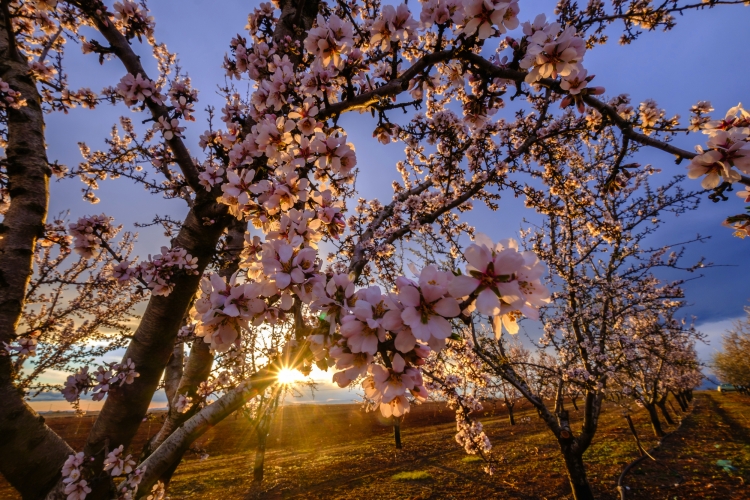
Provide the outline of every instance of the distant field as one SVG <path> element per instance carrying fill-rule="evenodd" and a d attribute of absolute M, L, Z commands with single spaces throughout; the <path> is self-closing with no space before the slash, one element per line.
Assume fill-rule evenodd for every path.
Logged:
<path fill-rule="evenodd" d="M 395 451 L 390 426 L 375 413 L 365 413 L 355 405 L 300 405 L 283 407 L 275 420 L 266 457 L 266 479 L 260 489 L 252 490 L 252 467 L 256 437 L 246 420 L 230 418 L 211 430 L 196 444 L 210 455 L 202 462 L 194 453 L 178 469 L 171 484 L 170 498 L 220 500 L 263 498 L 336 499 L 467 499 L 490 498 L 527 499 L 560 499 L 571 498 L 564 468 L 555 444 L 534 412 L 527 407 L 516 412 L 518 421 L 530 416 L 531 422 L 509 426 L 504 409 L 487 407 L 482 420 L 492 441 L 495 456 L 504 460 L 493 477 L 482 473 L 482 462 L 466 455 L 454 441 L 455 426 L 453 413 L 437 404 L 427 404 L 413 409 L 402 426 L 404 450 Z M 750 499 L 750 399 L 739 395 L 697 392 L 693 411 L 679 429 L 667 438 L 656 455 L 663 465 L 647 460 L 631 472 L 626 479 L 627 499 Z M 617 499 L 616 482 L 625 464 L 639 456 L 620 409 L 610 404 L 602 416 L 596 440 L 585 456 L 597 498 Z M 48 417 L 48 424 L 77 448 L 81 448 L 94 417 Z M 647 448 L 656 443 L 644 412 L 634 415 L 634 422 Z M 155 414 L 153 420 L 143 423 L 133 447 L 138 451 L 148 436 L 158 430 L 161 414 Z M 0 478 L 0 499 L 15 499 L 19 496 Z M 726 470 L 716 465 L 717 460 L 730 460 L 735 470 Z M 573 419 L 581 413 L 572 411 Z"/>

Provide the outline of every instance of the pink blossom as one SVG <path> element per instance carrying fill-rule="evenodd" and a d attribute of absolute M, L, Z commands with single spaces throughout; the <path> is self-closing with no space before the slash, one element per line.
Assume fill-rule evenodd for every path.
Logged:
<path fill-rule="evenodd" d="M 464 13 L 466 17 L 466 23 L 462 30 L 468 37 L 476 33 L 479 40 L 486 39 L 496 33 L 501 34 L 505 33 L 508 29 L 515 29 L 519 24 L 517 16 L 520 10 L 516 0 L 468 0 L 464 2 Z"/>
<path fill-rule="evenodd" d="M 405 307 L 401 315 L 404 324 L 410 327 L 414 336 L 418 339 L 427 342 L 433 337 L 439 340 L 445 339 L 451 335 L 451 323 L 445 318 L 452 318 L 460 314 L 459 304 L 454 297 L 446 297 L 450 281 L 450 273 L 439 271 L 433 264 L 424 268 L 420 275 L 418 287 L 408 283 L 399 286 L 399 298 Z"/>

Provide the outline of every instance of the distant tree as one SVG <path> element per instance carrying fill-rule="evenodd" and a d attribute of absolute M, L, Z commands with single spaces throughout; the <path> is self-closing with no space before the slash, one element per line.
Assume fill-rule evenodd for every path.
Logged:
<path fill-rule="evenodd" d="M 633 332 L 630 336 L 617 339 L 618 346 L 621 350 L 624 361 L 618 371 L 613 374 L 613 386 L 647 410 L 654 433 L 657 437 L 665 436 L 658 414 L 659 410 L 668 424 L 676 423 L 667 410 L 666 403 L 669 393 L 692 389 L 698 385 L 703 377 L 694 344 L 704 338 L 692 325 L 687 325 L 684 319 L 679 319 L 675 316 L 684 303 L 677 300 L 671 304 L 667 304 L 662 312 L 657 315 L 647 313 L 629 318 L 628 327 Z"/>
<path fill-rule="evenodd" d="M 654 275 L 662 269 L 694 271 L 705 266 L 702 261 L 689 266 L 681 265 L 682 249 L 648 245 L 650 236 L 658 230 L 668 214 L 681 215 L 698 207 L 699 193 L 684 190 L 678 176 L 659 186 L 651 186 L 655 172 L 648 167 L 629 174 L 629 184 L 611 188 L 609 176 L 615 165 L 620 165 L 638 148 L 627 140 L 602 132 L 596 141 L 577 136 L 537 150 L 533 157 L 539 169 L 530 168 L 532 174 L 544 179 L 549 191 L 530 195 L 530 201 L 545 217 L 541 226 L 531 230 L 526 239 L 530 252 L 522 253 L 532 269 L 528 276 L 542 277 L 544 269 L 537 257 L 549 266 L 548 285 L 553 292 L 550 300 L 542 294 L 535 297 L 542 310 L 544 333 L 539 346 L 540 354 L 553 351 L 552 363 L 537 362 L 540 377 L 531 379 L 514 364 L 503 342 L 492 342 L 477 335 L 473 341 L 477 357 L 485 363 L 491 373 L 510 382 L 538 412 L 559 443 L 575 498 L 592 498 L 583 456 L 596 434 L 603 403 L 610 392 L 615 391 L 617 374 L 630 367 L 630 360 L 645 356 L 648 365 L 660 363 L 652 352 L 639 352 L 630 323 L 638 318 L 667 316 L 682 296 L 681 281 L 662 282 Z M 474 275 L 488 259 L 497 268 L 515 243 L 510 242 L 494 248 L 479 242 L 464 252 L 470 264 L 469 273 Z M 582 421 L 580 427 L 575 428 L 564 398 L 568 386 L 576 386 L 583 394 Z M 541 377 L 552 387 L 553 398 L 548 402 L 541 390 L 534 387 Z M 675 330 L 661 330 L 668 344 L 679 333 Z M 487 314 L 486 306 L 478 301 L 475 312 Z M 495 333 L 500 336 L 500 325 L 495 320 Z"/>
<path fill-rule="evenodd" d="M 722 336 L 722 350 L 714 354 L 712 367 L 722 382 L 732 384 L 740 388 L 744 394 L 750 389 L 750 310 L 749 316 L 742 320 L 735 321 L 732 328 Z"/>
<path fill-rule="evenodd" d="M 514 410 L 517 403 L 522 399 L 522 395 L 515 387 L 502 377 L 496 377 L 492 383 L 492 395 L 500 401 L 502 405 L 507 409 L 509 425 L 515 425 L 515 421 Z M 519 370 L 524 370 L 528 371 L 532 369 L 531 362 L 531 352 L 527 349 L 519 342 L 516 341 L 509 344 L 505 349 L 508 358 L 510 363 L 517 365 Z"/>

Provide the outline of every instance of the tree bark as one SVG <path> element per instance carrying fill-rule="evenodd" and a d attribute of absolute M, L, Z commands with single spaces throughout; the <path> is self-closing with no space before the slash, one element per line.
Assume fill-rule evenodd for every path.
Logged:
<path fill-rule="evenodd" d="M 402 449 L 401 435 L 401 431 L 400 427 L 401 419 L 397 417 L 393 417 L 393 425 L 395 445 L 396 449 Z"/>
<path fill-rule="evenodd" d="M 681 393 L 673 392 L 672 394 L 683 412 L 687 411 L 687 406 L 684 401 L 680 394 Z"/>
<path fill-rule="evenodd" d="M 575 500 L 594 500 L 593 492 L 587 478 L 586 471 L 581 452 L 576 452 L 565 445 L 561 443 L 562 451 L 573 496 Z"/>
<path fill-rule="evenodd" d="M 26 105 L 19 109 L 7 108 L 7 145 L 5 149 L 10 205 L 0 225 L 0 342 L 13 342 L 24 304 L 26 290 L 33 268 L 33 257 L 37 239 L 44 231 L 49 198 L 49 170 L 44 133 L 45 127 L 40 95 L 30 74 L 27 60 L 17 52 L 7 8 L 4 4 L 0 17 L 0 77 L 26 100 Z M 74 451 L 44 423 L 44 419 L 30 408 L 14 385 L 15 369 L 9 356 L 0 356 L 0 472 L 21 494 L 24 499 L 37 499 L 58 481 L 61 464 Z"/>
<path fill-rule="evenodd" d="M 202 224 L 203 216 L 210 215 L 212 220 L 221 219 L 226 208 L 204 198 L 203 203 L 197 203 L 190 211 L 174 243 L 198 259 L 198 275 L 176 277 L 174 290 L 167 296 L 152 296 L 140 323 L 122 360 L 131 359 L 140 375 L 133 383 L 122 386 L 109 393 L 102 409 L 90 432 L 84 451 L 86 455 L 96 458 L 91 467 L 94 471 L 99 470 L 107 452 L 120 445 L 127 448 L 138 429 L 160 380 L 173 350 L 176 337 L 186 311 L 199 285 L 200 276 L 210 260 L 225 224 L 218 223 L 208 226 Z M 102 482 L 93 482 L 90 500 L 107 498 L 109 485 Z"/>
<path fill-rule="evenodd" d="M 657 403 L 657 405 L 663 416 L 668 425 L 675 425 L 675 422 L 668 411 L 666 405 L 666 401 L 665 399 Z"/>
<path fill-rule="evenodd" d="M 168 402 L 169 409 L 171 410 L 178 387 L 183 374 L 184 348 L 184 344 L 180 341 L 176 341 L 172 354 L 165 369 L 164 380 L 165 392 Z"/>
<path fill-rule="evenodd" d="M 259 420 L 256 432 L 257 432 L 258 444 L 256 450 L 255 459 L 253 469 L 253 480 L 256 485 L 260 485 L 263 481 L 265 456 L 268 438 L 272 422 L 278 406 L 281 394 L 278 390 L 270 403 L 270 407 L 265 410 Z M 263 406 L 263 400 L 260 405 Z"/>
<path fill-rule="evenodd" d="M 647 410 L 653 431 L 656 437 L 663 437 L 665 434 L 661 426 L 661 423 L 659 419 L 655 404 L 644 404 L 644 406 Z"/>
<path fill-rule="evenodd" d="M 259 485 L 262 483 L 264 475 L 264 462 L 269 428 L 259 426 L 257 434 L 258 440 L 253 468 L 253 482 Z"/>
<path fill-rule="evenodd" d="M 193 342 L 187 365 L 181 375 L 174 393 L 170 396 L 170 407 L 164 423 L 157 434 L 147 442 L 142 453 L 140 462 L 144 460 L 177 428 L 196 413 L 197 409 L 181 413 L 175 409 L 176 400 L 181 394 L 192 398 L 195 403 L 197 399 L 197 390 L 201 383 L 208 379 L 213 364 L 214 356 L 210 351 L 209 344 L 205 343 L 204 339 L 197 338 Z M 218 273 L 226 279 L 236 272 L 239 268 L 241 254 L 244 247 L 244 234 L 247 228 L 247 222 L 233 219 L 227 229 L 224 265 Z M 182 459 L 182 454 L 160 479 L 167 486 L 179 463 Z"/>

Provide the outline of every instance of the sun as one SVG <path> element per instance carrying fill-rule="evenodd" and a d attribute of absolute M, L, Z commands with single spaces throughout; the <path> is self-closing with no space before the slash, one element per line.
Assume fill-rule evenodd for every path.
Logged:
<path fill-rule="evenodd" d="M 278 373 L 277 378 L 279 383 L 286 385 L 301 381 L 305 377 L 297 370 L 286 368 L 282 368 Z"/>

